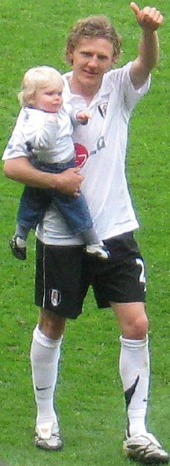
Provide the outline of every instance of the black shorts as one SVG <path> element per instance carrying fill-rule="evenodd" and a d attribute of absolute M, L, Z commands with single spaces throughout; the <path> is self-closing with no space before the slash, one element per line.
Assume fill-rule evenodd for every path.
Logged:
<path fill-rule="evenodd" d="M 90 285 L 92 286 L 96 301 L 99 308 L 105 308 L 110 307 L 110 303 L 120 303 L 141 302 L 145 302 L 145 285 L 144 262 L 132 233 L 131 232 L 110 239 L 105 242 L 111 254 L 111 258 L 105 261 L 101 259 L 93 257 L 87 254 L 83 246 L 51 246 L 45 245 L 38 240 L 37 241 L 36 281 L 35 286 L 35 304 L 47 310 L 50 310 L 64 317 L 75 319 L 81 314 L 83 302 Z"/>

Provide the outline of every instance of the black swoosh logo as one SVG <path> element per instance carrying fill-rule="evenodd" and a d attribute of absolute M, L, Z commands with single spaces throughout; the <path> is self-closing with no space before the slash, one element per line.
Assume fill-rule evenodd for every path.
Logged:
<path fill-rule="evenodd" d="M 140 379 L 139 374 L 136 379 L 134 384 L 126 391 L 125 392 L 126 407 L 128 408 L 128 406 L 129 406 L 133 395 L 139 382 L 139 377 Z"/>
<path fill-rule="evenodd" d="M 43 391 L 48 389 L 52 387 L 50 386 L 40 388 L 36 386 L 36 390 L 39 391 Z"/>

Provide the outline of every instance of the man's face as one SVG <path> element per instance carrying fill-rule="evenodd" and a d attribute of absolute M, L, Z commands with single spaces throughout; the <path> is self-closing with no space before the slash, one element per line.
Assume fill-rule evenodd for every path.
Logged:
<path fill-rule="evenodd" d="M 109 40 L 102 38 L 82 38 L 79 43 L 71 53 L 70 51 L 69 57 L 73 64 L 73 80 L 80 86 L 84 88 L 86 87 L 90 89 L 90 88 L 97 92 L 102 82 L 103 76 L 105 72 L 109 70 L 114 61 L 113 56 L 113 46 Z"/>

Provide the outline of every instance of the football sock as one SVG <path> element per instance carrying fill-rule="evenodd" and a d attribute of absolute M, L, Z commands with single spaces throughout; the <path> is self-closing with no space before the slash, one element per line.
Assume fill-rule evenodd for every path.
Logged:
<path fill-rule="evenodd" d="M 16 225 L 15 236 L 16 236 L 20 238 L 26 242 L 27 237 L 29 232 L 28 228 L 22 225 L 18 224 Z"/>
<path fill-rule="evenodd" d="M 36 421 L 38 425 L 48 422 L 57 422 L 57 417 L 54 408 L 54 393 L 57 380 L 58 370 L 58 365 L 60 357 L 60 349 L 62 338 L 58 340 L 53 340 L 47 337 L 39 330 L 37 325 L 33 333 L 33 339 L 31 347 L 31 351 L 30 355 L 31 357 L 32 375 L 35 398 L 37 406 L 37 417 Z"/>
<path fill-rule="evenodd" d="M 127 435 L 130 436 L 136 434 L 146 433 L 146 428 L 145 421 L 146 415 L 149 383 L 150 369 L 149 358 L 148 341 L 148 337 L 142 340 L 134 340 L 126 339 L 121 336 L 120 339 L 121 344 L 120 363 L 119 370 L 120 368 L 120 373 L 124 390 L 127 412 Z"/>

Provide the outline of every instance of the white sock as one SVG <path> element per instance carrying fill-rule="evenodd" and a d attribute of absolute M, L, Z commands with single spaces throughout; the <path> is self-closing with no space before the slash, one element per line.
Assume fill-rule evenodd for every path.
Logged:
<path fill-rule="evenodd" d="M 58 366 L 60 355 L 60 349 L 62 338 L 58 340 L 54 340 L 50 339 L 43 334 L 42 333 L 37 326 L 33 333 L 33 339 L 31 347 L 31 351 L 30 355 L 31 357 L 32 375 L 35 398 L 37 406 L 37 416 L 36 423 L 39 425 L 48 422 L 57 422 L 57 416 L 54 409 L 54 394 L 57 380 L 58 370 Z"/>
<path fill-rule="evenodd" d="M 146 428 L 145 421 L 146 415 L 149 383 L 150 369 L 149 358 L 148 341 L 148 337 L 142 340 L 132 340 L 126 339 L 121 336 L 120 339 L 121 344 L 120 363 L 119 370 L 120 368 L 120 373 L 124 390 L 127 412 L 127 422 L 128 420 L 127 433 L 130 436 L 136 434 L 146 433 Z"/>
<path fill-rule="evenodd" d="M 26 245 L 26 241 L 18 236 L 17 235 L 16 242 L 17 246 L 20 248 L 24 248 Z"/>

